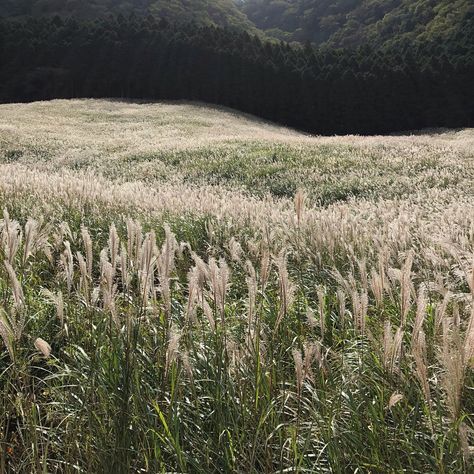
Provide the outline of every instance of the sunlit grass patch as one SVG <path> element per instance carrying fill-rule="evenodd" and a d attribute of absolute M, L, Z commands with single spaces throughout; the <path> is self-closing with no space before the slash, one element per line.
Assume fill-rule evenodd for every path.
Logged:
<path fill-rule="evenodd" d="M 58 101 L 1 107 L 0 132 L 0 306 L 0 472 L 470 472 L 474 442 L 474 331 L 473 290 L 474 228 L 472 131 L 408 137 L 310 137 L 221 110 L 186 104 L 134 104 L 100 101 Z"/>

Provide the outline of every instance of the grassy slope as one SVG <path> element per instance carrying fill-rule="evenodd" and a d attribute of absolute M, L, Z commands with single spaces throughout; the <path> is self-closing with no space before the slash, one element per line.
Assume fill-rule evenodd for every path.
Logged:
<path fill-rule="evenodd" d="M 46 171 L 67 169 L 99 172 L 108 179 L 143 180 L 151 184 L 163 181 L 178 183 L 218 184 L 230 189 L 241 189 L 259 196 L 269 193 L 277 197 L 292 197 L 298 187 L 304 189 L 311 199 L 325 205 L 353 197 L 363 197 L 372 199 L 398 197 L 433 188 L 443 189 L 457 185 L 471 190 L 473 174 L 472 165 L 468 159 L 474 140 L 471 130 L 400 137 L 342 137 L 326 138 L 312 137 L 227 110 L 200 105 L 172 104 L 134 104 L 133 103 L 92 101 L 57 101 L 24 105 L 2 105 L 3 121 L 0 117 L 1 162 L 29 164 Z M 413 188 L 414 179 L 418 187 Z"/>
<path fill-rule="evenodd" d="M 469 472 L 474 414 L 473 384 L 474 328 L 472 302 L 474 131 L 468 130 L 395 137 L 310 137 L 226 110 L 195 104 L 139 104 L 90 100 L 0 106 L 0 204 L 11 212 L 0 223 L 0 258 L 13 264 L 0 266 L 0 411 L 0 466 L 31 472 L 71 472 L 75 465 L 88 472 L 274 472 L 286 469 L 295 472 L 401 472 Z M 34 344 L 37 336 L 52 344 L 52 356 L 44 358 Z M 162 225 L 168 223 L 178 242 Z M 17 247 L 19 228 L 24 237 Z"/>

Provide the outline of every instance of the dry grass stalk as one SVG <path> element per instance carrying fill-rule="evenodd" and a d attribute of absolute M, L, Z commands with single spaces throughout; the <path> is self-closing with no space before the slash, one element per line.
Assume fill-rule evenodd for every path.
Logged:
<path fill-rule="evenodd" d="M 86 270 L 87 270 L 86 274 L 89 281 L 92 281 L 93 254 L 93 249 L 92 240 L 90 235 L 88 229 L 81 225 L 81 234 L 83 241 L 84 248 L 85 254 Z"/>
<path fill-rule="evenodd" d="M 383 280 L 379 273 L 374 269 L 372 269 L 371 273 L 370 286 L 372 293 L 374 297 L 377 308 L 380 308 L 383 304 L 384 293 Z"/>
<path fill-rule="evenodd" d="M 156 257 L 157 252 L 156 249 L 156 237 L 153 231 L 146 234 L 141 247 L 138 251 L 136 264 L 138 265 L 139 288 L 141 296 L 141 305 L 142 309 L 147 308 L 150 297 L 154 299 L 155 298 L 154 283 L 155 279 Z"/>
<path fill-rule="evenodd" d="M 295 201 L 294 203 L 296 216 L 297 218 L 297 224 L 299 227 L 303 216 L 306 197 L 302 189 L 298 190 L 295 196 Z"/>
<path fill-rule="evenodd" d="M 193 322 L 197 322 L 196 311 L 198 305 L 200 300 L 199 300 L 202 290 L 199 283 L 199 271 L 195 266 L 189 270 L 187 277 L 188 281 L 188 293 L 185 316 L 187 321 Z"/>
<path fill-rule="evenodd" d="M 209 304 L 205 298 L 203 298 L 200 304 L 204 314 L 208 320 L 211 330 L 214 331 L 216 330 L 216 324 L 214 316 L 212 309 Z"/>
<path fill-rule="evenodd" d="M 474 303 L 472 303 L 471 311 L 466 331 L 464 338 L 464 343 L 462 348 L 463 354 L 463 360 L 465 365 L 470 367 L 474 367 Z"/>
<path fill-rule="evenodd" d="M 250 260 L 246 260 L 246 265 L 247 273 L 246 280 L 248 292 L 247 311 L 247 317 L 249 332 L 253 326 L 256 313 L 256 301 L 258 288 L 257 277 L 255 269 L 253 265 Z"/>
<path fill-rule="evenodd" d="M 86 305 L 90 305 L 91 303 L 90 284 L 90 280 L 86 261 L 80 252 L 77 252 L 76 256 L 78 263 L 80 273 L 79 286 L 79 293 L 82 297 Z"/>
<path fill-rule="evenodd" d="M 108 246 L 111 264 L 114 271 L 114 273 L 117 266 L 117 262 L 119 253 L 120 241 L 115 224 L 110 225 L 109 233 Z"/>
<path fill-rule="evenodd" d="M 12 221 L 7 210 L 5 208 L 3 215 L 4 216 L 2 228 L 1 238 L 3 246 L 4 256 L 5 260 L 11 265 L 13 265 L 16 256 L 21 244 L 22 240 L 22 234 L 20 224 L 16 221 Z"/>
<path fill-rule="evenodd" d="M 175 267 L 175 258 L 179 248 L 178 242 L 177 241 L 169 226 L 165 224 L 164 228 L 165 232 L 165 240 L 162 247 L 161 252 L 157 254 L 156 262 L 156 266 L 160 283 L 160 291 L 164 304 L 166 314 L 170 317 L 171 315 L 171 290 L 170 283 L 173 271 Z"/>
<path fill-rule="evenodd" d="M 431 393 L 428 378 L 427 353 L 426 344 L 426 339 L 424 331 L 420 329 L 414 342 L 412 338 L 411 352 L 415 362 L 415 374 L 420 384 L 425 400 L 429 404 L 431 404 Z"/>
<path fill-rule="evenodd" d="M 353 318 L 354 326 L 363 336 L 366 331 L 366 320 L 368 308 L 368 295 L 363 291 L 360 293 L 356 291 L 353 291 L 351 297 L 352 295 Z"/>
<path fill-rule="evenodd" d="M 13 306 L 16 311 L 20 311 L 24 307 L 25 301 L 24 294 L 14 269 L 11 264 L 7 260 L 4 263 L 10 281 L 13 297 Z"/>
<path fill-rule="evenodd" d="M 317 290 L 317 295 L 319 314 L 319 324 L 321 335 L 321 339 L 324 339 L 325 331 L 326 307 L 325 309 L 326 303 L 326 289 L 322 287 L 318 287 Z"/>
<path fill-rule="evenodd" d="M 303 383 L 307 379 L 314 383 L 315 379 L 314 373 L 312 369 L 313 363 L 317 360 L 319 369 L 324 373 L 325 369 L 325 357 L 321 351 L 321 346 L 319 343 L 306 341 L 303 347 L 303 353 L 297 349 L 293 349 L 292 353 L 295 365 L 296 383 L 298 396 L 301 395 Z"/>
<path fill-rule="evenodd" d="M 394 335 L 390 321 L 386 321 L 384 329 L 383 346 L 383 361 L 385 369 L 390 373 L 398 372 L 400 360 L 402 352 L 403 331 L 401 327 L 398 327 Z"/>
<path fill-rule="evenodd" d="M 9 353 L 12 360 L 14 359 L 14 343 L 15 337 L 14 328 L 12 328 L 11 321 L 4 309 L 0 307 L 0 335 Z"/>
<path fill-rule="evenodd" d="M 215 307 L 221 319 L 223 323 L 225 319 L 225 305 L 226 295 L 229 288 L 230 271 L 226 261 L 222 258 L 220 259 L 218 265 L 215 259 L 211 257 L 208 264 L 209 272 L 209 284 L 211 293 Z"/>
<path fill-rule="evenodd" d="M 165 373 L 169 373 L 168 372 L 171 366 L 177 359 L 179 355 L 179 342 L 182 336 L 181 332 L 175 324 L 172 324 L 169 333 L 168 344 L 166 354 L 166 362 Z"/>
<path fill-rule="evenodd" d="M 117 328 L 120 330 L 121 326 L 121 322 L 118 316 L 116 308 L 116 300 L 117 286 L 115 283 L 115 270 L 112 264 L 108 260 L 107 251 L 105 248 L 101 255 L 101 284 L 100 288 L 102 292 L 103 304 L 103 309 L 109 313 Z"/>
<path fill-rule="evenodd" d="M 411 303 L 412 282 L 411 278 L 412 274 L 413 254 L 414 253 L 410 252 L 401 270 L 400 284 L 401 286 L 401 327 L 405 326 L 408 313 L 410 311 Z"/>
<path fill-rule="evenodd" d="M 64 327 L 65 312 L 64 311 L 64 301 L 62 292 L 58 291 L 55 293 L 47 289 L 43 288 L 41 291 L 41 293 L 46 299 L 49 303 L 54 304 L 56 311 L 56 315 L 60 324 L 61 329 L 65 328 Z"/>
<path fill-rule="evenodd" d="M 70 294 L 72 289 L 74 277 L 74 259 L 73 255 L 69 241 L 64 241 L 64 251 L 60 257 L 60 265 L 62 268 L 63 275 L 66 281 L 68 289 L 68 293 Z"/>
<path fill-rule="evenodd" d="M 243 254 L 244 253 L 241 244 L 234 238 L 236 237 L 231 237 L 230 242 L 229 240 L 228 248 L 231 259 L 235 262 L 241 262 Z"/>
<path fill-rule="evenodd" d="M 362 258 L 361 260 L 357 259 L 356 258 L 358 267 L 361 285 L 363 290 L 368 293 L 369 286 L 368 281 L 367 266 L 367 262 L 366 258 Z"/>
<path fill-rule="evenodd" d="M 263 292 L 269 279 L 271 263 L 270 256 L 270 252 L 267 246 L 262 249 L 262 253 L 260 265 L 260 285 Z"/>
<path fill-rule="evenodd" d="M 288 273 L 286 255 L 281 254 L 274 260 L 278 270 L 279 296 L 279 309 L 274 329 L 274 333 L 276 333 L 284 317 L 293 304 L 295 288 L 292 282 L 290 281 Z"/>
<path fill-rule="evenodd" d="M 343 321 L 345 317 L 346 305 L 346 295 L 342 289 L 338 289 L 337 291 L 337 295 L 338 307 L 339 318 Z"/>

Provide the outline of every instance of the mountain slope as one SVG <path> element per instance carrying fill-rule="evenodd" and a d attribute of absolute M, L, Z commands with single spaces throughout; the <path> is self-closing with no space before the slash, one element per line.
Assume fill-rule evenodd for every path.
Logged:
<path fill-rule="evenodd" d="M 172 21 L 195 21 L 200 24 L 214 24 L 219 26 L 240 28 L 256 34 L 260 29 L 271 37 L 291 41 L 310 41 L 320 45 L 350 47 L 368 43 L 377 46 L 384 44 L 412 42 L 416 40 L 442 43 L 460 35 L 472 37 L 474 18 L 474 7 L 470 0 L 0 0 L 0 17 L 38 17 L 59 15 L 63 17 L 73 16 L 82 19 L 93 19 L 111 15 L 134 13 L 141 16 L 149 14 Z"/>
<path fill-rule="evenodd" d="M 454 36 L 467 27 L 474 14 L 474 8 L 469 0 L 286 0 L 238 0 L 241 9 L 255 25 L 272 36 L 288 40 L 307 41 L 334 46 L 351 46 L 364 43 L 371 43 L 375 45 L 400 41 L 433 40 L 439 41 Z"/>
<path fill-rule="evenodd" d="M 140 15 L 152 14 L 173 21 L 188 21 L 193 20 L 199 23 L 238 27 L 250 30 L 254 29 L 253 25 L 248 21 L 245 15 L 236 6 L 232 0 L 107 0 L 2 0 L 0 4 L 0 17 L 17 17 L 32 16 L 37 17 L 59 15 L 65 17 L 72 16 L 83 19 L 92 19 L 113 14 L 127 14 L 134 13 Z"/>

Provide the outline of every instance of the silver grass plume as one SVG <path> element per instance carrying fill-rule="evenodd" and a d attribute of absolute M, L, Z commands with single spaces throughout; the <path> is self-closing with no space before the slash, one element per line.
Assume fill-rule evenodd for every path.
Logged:
<path fill-rule="evenodd" d="M 176 360 L 178 356 L 179 342 L 181 337 L 181 333 L 175 324 L 172 324 L 169 333 L 168 344 L 166 354 L 166 362 L 165 373 L 169 373 L 168 372 L 171 366 Z"/>
<path fill-rule="evenodd" d="M 440 379 L 441 385 L 446 397 L 446 404 L 453 422 L 459 419 L 461 408 L 461 398 L 464 385 L 465 371 L 464 358 L 459 335 L 453 332 L 446 321 L 443 328 L 443 343 L 438 355 L 439 360 L 443 369 Z"/>
<path fill-rule="evenodd" d="M 263 292 L 269 279 L 271 263 L 270 258 L 270 253 L 269 248 L 265 246 L 262 250 L 260 265 L 260 284 Z"/>
<path fill-rule="evenodd" d="M 90 292 L 90 280 L 86 261 L 80 252 L 77 252 L 76 256 L 78 263 L 80 273 L 79 286 L 79 293 L 83 298 L 87 306 L 91 305 Z"/>
<path fill-rule="evenodd" d="M 143 237 L 141 225 L 137 221 L 127 220 L 126 226 L 127 228 L 127 252 L 130 264 L 136 271 L 138 267 L 138 262 L 140 258 L 140 252 L 141 250 Z"/>
<path fill-rule="evenodd" d="M 35 244 L 36 236 L 38 232 L 38 222 L 32 219 L 29 219 L 25 225 L 25 239 L 23 251 L 23 256 L 22 261 L 23 267 L 27 261 L 33 254 L 33 249 Z"/>
<path fill-rule="evenodd" d="M 87 228 L 81 225 L 81 234 L 83 242 L 85 254 L 85 258 L 88 281 L 92 281 L 93 254 L 93 248 L 92 241 L 91 237 Z"/>
<path fill-rule="evenodd" d="M 451 300 L 452 296 L 451 292 L 449 290 L 445 292 L 443 300 L 441 304 L 436 306 L 435 311 L 435 333 L 438 333 L 440 328 L 445 320 L 446 316 L 446 312 L 449 304 Z"/>
<path fill-rule="evenodd" d="M 405 325 L 408 313 L 410 310 L 412 283 L 411 276 L 413 260 L 413 253 L 409 252 L 406 260 L 401 270 L 401 277 L 400 281 L 401 287 L 401 326 L 404 327 Z"/>
<path fill-rule="evenodd" d="M 196 267 L 192 267 L 188 272 L 187 276 L 188 284 L 188 293 L 185 316 L 187 321 L 194 323 L 197 320 L 196 315 L 196 310 L 199 302 L 202 289 L 199 283 L 199 271 Z"/>
<path fill-rule="evenodd" d="M 296 192 L 294 203 L 298 226 L 300 226 L 304 211 L 304 208 L 306 197 L 303 191 L 301 189 Z"/>
<path fill-rule="evenodd" d="M 390 321 L 386 321 L 384 328 L 383 345 L 383 361 L 385 369 L 390 373 L 398 372 L 399 364 L 402 352 L 403 331 L 401 327 L 398 327 L 394 335 Z"/>
<path fill-rule="evenodd" d="M 164 228 L 165 232 L 165 239 L 161 251 L 158 255 L 157 260 L 157 270 L 160 283 L 160 291 L 164 304 L 166 313 L 169 317 L 171 314 L 171 286 L 170 286 L 172 274 L 175 267 L 175 257 L 179 249 L 179 245 L 169 226 L 165 224 Z"/>
<path fill-rule="evenodd" d="M 463 351 L 463 358 L 464 362 L 467 366 L 474 367 L 474 303 L 472 303 L 472 307 L 468 324 L 464 338 Z"/>
<path fill-rule="evenodd" d="M 34 343 L 34 345 L 37 350 L 42 353 L 42 354 L 45 358 L 49 358 L 52 350 L 50 345 L 46 341 L 41 338 L 37 338 Z"/>
<path fill-rule="evenodd" d="M 156 253 L 155 249 L 156 245 L 156 237 L 153 231 L 146 234 L 146 235 L 139 253 L 139 285 L 142 303 L 142 308 L 147 308 L 150 296 L 154 297 L 154 282 L 156 262 Z"/>
<path fill-rule="evenodd" d="M 114 274 L 117 266 L 120 244 L 120 241 L 115 224 L 111 224 L 109 231 L 108 247 L 110 258 L 110 262 L 112 266 Z"/>
<path fill-rule="evenodd" d="M 243 253 L 243 250 L 240 244 L 235 238 L 236 237 L 231 237 L 231 238 L 228 244 L 228 248 L 231 259 L 235 262 L 241 262 Z"/>
<path fill-rule="evenodd" d="M 352 295 L 352 304 L 353 314 L 354 326 L 363 336 L 365 333 L 367 312 L 368 308 L 368 297 L 367 293 L 363 291 L 360 293 L 357 291 L 353 291 L 351 297 Z"/>
<path fill-rule="evenodd" d="M 366 258 L 361 258 L 363 259 L 357 260 L 357 262 L 362 288 L 365 292 L 368 292 L 368 280 L 367 267 L 367 263 Z"/>
<path fill-rule="evenodd" d="M 62 292 L 58 291 L 55 293 L 47 289 L 43 288 L 41 291 L 42 296 L 46 299 L 49 303 L 54 305 L 56 310 L 56 315 L 60 324 L 62 330 L 64 327 L 64 301 Z"/>
<path fill-rule="evenodd" d="M 209 322 L 211 330 L 215 332 L 216 326 L 216 324 L 212 309 L 206 299 L 205 298 L 201 301 L 200 305 L 203 311 Z"/>
<path fill-rule="evenodd" d="M 117 287 L 114 280 L 115 270 L 111 263 L 108 261 L 106 248 L 101 253 L 100 265 L 101 269 L 101 287 L 103 298 L 103 306 L 104 310 L 108 311 L 118 330 L 120 330 L 121 324 L 116 309 L 116 297 Z"/>
<path fill-rule="evenodd" d="M 284 317 L 293 304 L 294 300 L 295 287 L 289 278 L 287 266 L 287 259 L 285 254 L 282 253 L 274 260 L 278 270 L 279 296 L 279 309 L 274 329 L 274 333 L 276 333 Z"/>
<path fill-rule="evenodd" d="M 394 392 L 391 396 L 388 405 L 388 409 L 390 409 L 390 410 L 395 406 L 404 398 L 403 395 L 397 392 Z"/>
<path fill-rule="evenodd" d="M 383 304 L 384 291 L 382 278 L 378 272 L 373 268 L 371 272 L 370 285 L 371 291 L 374 297 L 377 308 L 380 308 Z"/>
<path fill-rule="evenodd" d="M 346 295 L 343 290 L 344 289 L 339 289 L 337 290 L 337 294 L 338 308 L 339 318 L 343 321 L 345 317 L 346 305 Z"/>
<path fill-rule="evenodd" d="M 67 285 L 68 289 L 68 293 L 70 293 L 72 288 L 74 275 L 74 259 L 69 241 L 64 241 L 64 245 L 65 249 L 60 258 L 60 265 L 62 268 L 63 274 L 65 278 Z"/>
<path fill-rule="evenodd" d="M 14 269 L 11 264 L 7 261 L 3 262 L 10 280 L 12 291 L 14 303 L 14 307 L 16 310 L 20 310 L 23 308 L 25 300 L 24 299 L 24 294 Z"/>
<path fill-rule="evenodd" d="M 229 288 L 230 271 L 225 260 L 221 258 L 218 265 L 215 259 L 212 256 L 209 260 L 209 280 L 211 293 L 214 300 L 215 306 L 220 315 L 221 321 L 224 322 L 225 314 L 225 301 L 227 292 Z"/>
<path fill-rule="evenodd" d="M 302 387 L 305 380 L 307 379 L 314 383 L 315 379 L 312 367 L 315 360 L 317 360 L 320 368 L 323 368 L 324 363 L 324 359 L 321 353 L 321 347 L 318 343 L 306 341 L 303 346 L 303 353 L 299 350 L 295 348 L 292 352 L 295 366 L 296 383 L 298 396 L 301 396 Z"/>
<path fill-rule="evenodd" d="M 12 360 L 14 360 L 14 348 L 15 334 L 14 329 L 12 326 L 12 322 L 5 311 L 1 306 L 0 308 L 0 335 L 9 353 Z"/>
<path fill-rule="evenodd" d="M 13 265 L 16 256 L 22 241 L 22 237 L 21 228 L 18 222 L 10 220 L 9 212 L 5 209 L 3 214 L 4 216 L 1 236 L 3 247 L 5 260 L 10 264 Z"/>
<path fill-rule="evenodd" d="M 47 257 L 50 262 L 52 262 L 52 256 L 50 248 L 49 238 L 48 238 L 50 230 L 47 226 L 43 226 L 33 219 L 29 219 L 25 225 L 25 229 L 24 233 L 25 235 L 22 262 L 23 266 L 25 266 L 28 260 L 40 251 Z"/>
<path fill-rule="evenodd" d="M 122 244 L 121 248 L 120 257 L 120 268 L 121 280 L 124 291 L 128 291 L 130 284 L 132 276 L 129 272 L 128 269 L 128 258 L 127 251 L 125 247 L 126 246 Z"/>
<path fill-rule="evenodd" d="M 12 266 L 6 261 L 4 262 L 10 282 L 13 298 L 13 305 L 9 315 L 2 307 L 0 313 L 1 323 L 0 331 L 3 339 L 13 358 L 13 342 L 20 340 L 25 326 L 25 310 L 24 312 L 25 301 L 22 289 L 14 270 Z"/>
<path fill-rule="evenodd" d="M 321 335 L 321 339 L 324 339 L 325 332 L 325 328 L 326 308 L 325 310 L 326 302 L 326 288 L 322 287 L 318 287 L 317 290 L 318 307 L 319 313 L 319 324 Z"/>
<path fill-rule="evenodd" d="M 421 329 L 417 335 L 416 344 L 412 344 L 411 352 L 415 362 L 415 374 L 419 382 L 423 392 L 425 400 L 428 404 L 431 404 L 431 393 L 428 380 L 427 352 L 426 343 L 426 339 L 424 331 Z"/>
<path fill-rule="evenodd" d="M 257 277 L 255 269 L 250 260 L 246 260 L 246 265 L 247 273 L 246 280 L 248 292 L 247 312 L 248 320 L 248 325 L 249 331 L 253 324 L 255 317 L 256 305 L 257 289 Z"/>
<path fill-rule="evenodd" d="M 416 346 L 418 339 L 418 337 L 423 326 L 424 320 L 426 316 L 427 301 L 426 296 L 426 289 L 424 285 L 421 285 L 418 290 L 417 305 L 416 314 L 412 332 L 411 340 L 412 350 L 415 344 Z"/>

